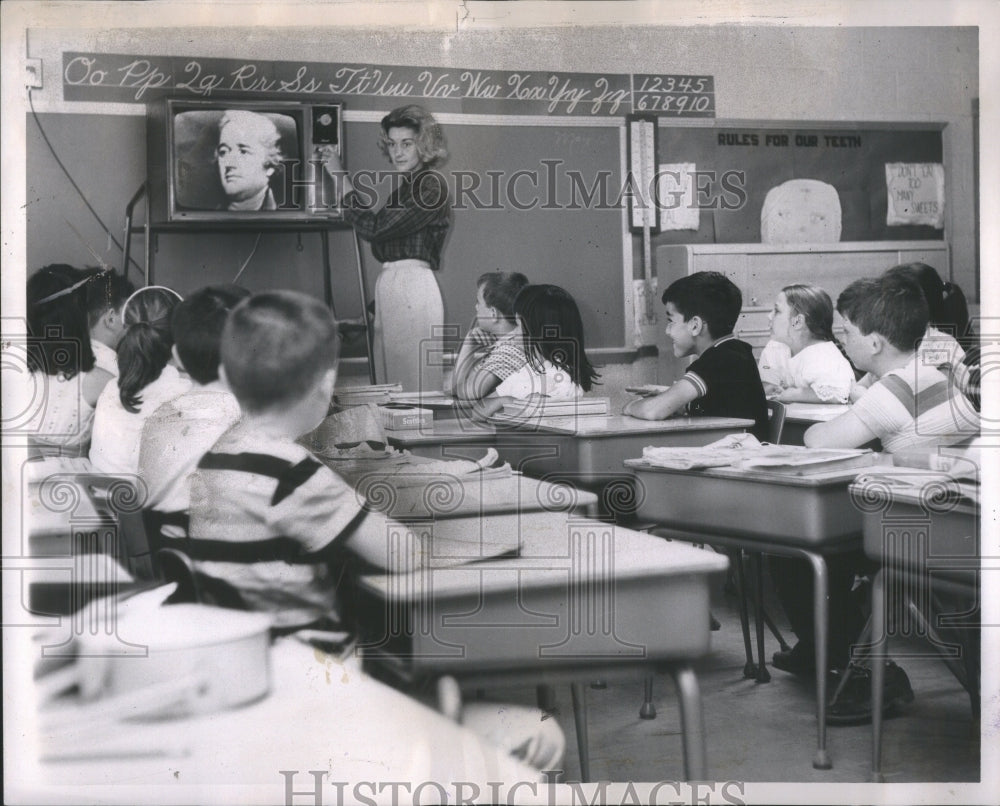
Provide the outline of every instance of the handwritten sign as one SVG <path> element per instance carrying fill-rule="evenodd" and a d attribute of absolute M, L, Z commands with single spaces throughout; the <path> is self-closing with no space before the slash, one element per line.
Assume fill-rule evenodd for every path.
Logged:
<path fill-rule="evenodd" d="M 695 201 L 695 187 L 696 165 L 692 163 L 671 163 L 659 165 L 657 175 L 658 184 L 657 191 L 657 202 L 661 209 L 660 231 L 673 230 L 698 230 L 700 223 L 700 211 Z"/>
<path fill-rule="evenodd" d="M 885 163 L 887 190 L 887 225 L 927 225 L 943 230 L 944 212 L 944 169 L 941 163 Z"/>
<path fill-rule="evenodd" d="M 243 93 L 312 96 L 318 101 L 356 97 L 379 102 L 376 108 L 390 107 L 401 101 L 432 102 L 436 112 L 599 116 L 626 115 L 640 104 L 651 112 L 681 117 L 714 116 L 714 80 L 705 76 L 646 76 L 538 71 L 504 71 L 386 65 L 277 62 L 159 56 L 69 52 L 63 54 L 63 88 L 66 101 L 145 103 L 167 96 L 211 97 L 216 94 L 230 97 Z"/>

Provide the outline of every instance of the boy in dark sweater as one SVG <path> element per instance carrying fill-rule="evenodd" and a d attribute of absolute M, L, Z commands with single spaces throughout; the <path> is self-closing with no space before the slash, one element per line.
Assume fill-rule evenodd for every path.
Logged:
<path fill-rule="evenodd" d="M 656 396 L 629 402 L 623 413 L 642 419 L 659 420 L 681 413 L 696 416 L 715 416 L 754 419 L 753 434 L 763 441 L 768 434 L 768 417 L 766 399 L 751 346 L 732 334 L 742 306 L 742 293 L 733 282 L 719 272 L 697 272 L 674 281 L 663 293 L 662 300 L 666 307 L 667 323 L 666 333 L 671 339 L 675 356 L 697 356 L 683 376 L 666 391 Z"/>

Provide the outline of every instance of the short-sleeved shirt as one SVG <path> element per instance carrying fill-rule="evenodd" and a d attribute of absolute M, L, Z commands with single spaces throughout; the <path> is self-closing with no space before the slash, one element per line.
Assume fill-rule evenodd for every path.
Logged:
<path fill-rule="evenodd" d="M 521 370 L 528 362 L 524 347 L 522 331 L 519 324 L 514 330 L 496 339 L 488 353 L 479 366 L 479 370 L 487 370 L 502 381 Z"/>
<path fill-rule="evenodd" d="M 116 350 L 92 338 L 91 345 L 95 360 L 95 367 L 104 370 L 116 378 L 119 374 Z"/>
<path fill-rule="evenodd" d="M 688 405 L 688 413 L 693 416 L 714 416 L 753 419 L 755 424 L 752 430 L 757 439 L 766 439 L 768 431 L 768 416 L 766 399 L 755 359 L 750 345 L 731 334 L 719 339 L 694 360 L 682 378 L 694 384 L 699 396 Z"/>
<path fill-rule="evenodd" d="M 583 396 L 584 390 L 573 381 L 569 372 L 557 367 L 544 358 L 538 367 L 527 361 L 520 369 L 503 380 L 494 392 L 499 396 L 520 399 L 526 399 L 533 395 L 541 395 L 553 400 L 574 400 Z"/>
<path fill-rule="evenodd" d="M 760 377 L 763 383 L 768 383 L 780 386 L 790 358 L 790 348 L 784 343 L 771 339 L 762 350 L 758 362 L 758 369 Z"/>
<path fill-rule="evenodd" d="M 279 627 L 300 626 L 331 615 L 336 609 L 336 580 L 329 566 L 330 548 L 363 514 L 363 502 L 347 483 L 299 444 L 253 432 L 242 421 L 228 430 L 202 458 L 191 480 L 190 538 L 185 547 L 198 571 L 231 584 L 250 609 L 272 613 Z"/>
<path fill-rule="evenodd" d="M 134 474 L 139 471 L 141 440 L 144 424 L 162 404 L 175 398 L 187 391 L 191 385 L 190 378 L 179 373 L 175 366 L 168 364 L 162 370 L 159 377 L 150 383 L 139 392 L 140 401 L 137 412 L 127 411 L 121 401 L 118 383 L 112 381 L 107 384 L 99 397 L 95 411 L 90 452 L 90 460 L 95 471 L 106 473 L 123 473 Z"/>
<path fill-rule="evenodd" d="M 142 432 L 139 457 L 139 472 L 147 486 L 147 507 L 163 513 L 187 513 L 190 505 L 189 482 L 199 460 L 240 417 L 240 406 L 232 393 L 215 384 L 208 386 L 194 386 L 188 392 L 162 405 L 147 419 Z"/>
<path fill-rule="evenodd" d="M 957 443 L 979 435 L 980 418 L 972 405 L 949 378 L 937 368 L 923 363 L 916 354 L 906 366 L 887 372 L 851 407 L 851 411 L 881 440 L 884 450 L 890 453 L 917 450 L 932 450 L 939 446 Z"/>
<path fill-rule="evenodd" d="M 833 342 L 826 341 L 809 345 L 789 358 L 785 371 L 782 375 L 781 384 L 784 388 L 810 388 L 822 402 L 846 403 L 855 378 L 853 369 L 850 363 Z"/>

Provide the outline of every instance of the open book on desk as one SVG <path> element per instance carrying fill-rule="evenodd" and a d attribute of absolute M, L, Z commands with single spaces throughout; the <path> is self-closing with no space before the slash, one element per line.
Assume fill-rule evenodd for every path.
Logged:
<path fill-rule="evenodd" d="M 649 465 L 681 470 L 691 470 L 718 467 L 781 474 L 808 475 L 835 471 L 869 467 L 877 463 L 878 455 L 868 449 L 812 449 L 799 446 L 790 446 L 750 444 L 744 446 L 729 443 L 690 448 L 650 447 L 644 448 L 642 460 Z"/>
<path fill-rule="evenodd" d="M 470 535 L 468 540 L 428 535 L 424 545 L 423 566 L 432 569 L 471 567 L 481 563 L 518 557 L 521 550 L 521 540 L 519 535 L 512 534 L 509 539 L 502 541 L 486 541 Z"/>

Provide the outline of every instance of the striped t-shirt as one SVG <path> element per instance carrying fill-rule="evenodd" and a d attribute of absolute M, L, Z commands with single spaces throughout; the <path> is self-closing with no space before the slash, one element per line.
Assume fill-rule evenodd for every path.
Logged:
<path fill-rule="evenodd" d="M 311 623 L 335 612 L 335 580 L 328 566 L 329 548 L 361 515 L 363 502 L 349 485 L 299 444 L 250 432 L 243 423 L 236 423 L 204 455 L 191 479 L 190 538 L 185 547 L 198 571 L 233 585 L 249 609 L 273 613 L 276 626 L 285 627 Z"/>
<path fill-rule="evenodd" d="M 852 406 L 851 411 L 881 440 L 884 450 L 890 453 L 918 450 L 932 450 L 938 446 L 954 444 L 978 435 L 980 423 L 979 415 L 954 382 L 937 368 L 924 363 L 916 355 L 906 366 L 888 371 Z"/>

